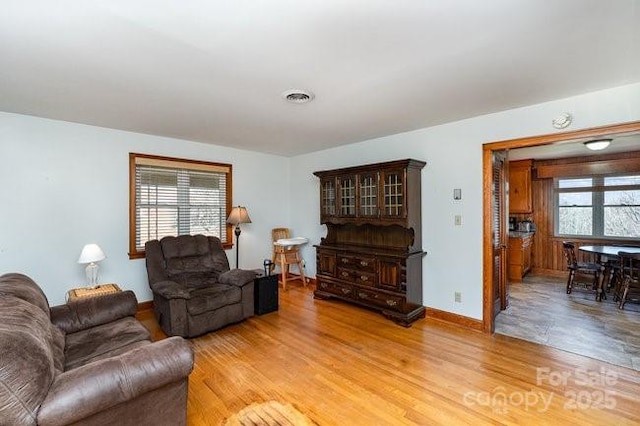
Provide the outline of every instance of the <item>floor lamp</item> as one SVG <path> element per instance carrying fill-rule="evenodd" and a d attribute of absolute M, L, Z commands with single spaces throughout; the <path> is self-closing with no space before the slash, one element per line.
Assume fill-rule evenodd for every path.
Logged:
<path fill-rule="evenodd" d="M 245 223 L 251 223 L 251 220 L 249 216 L 246 208 L 242 206 L 236 206 L 238 207 L 233 207 L 231 211 L 227 220 L 227 223 L 235 225 L 234 233 L 236 237 L 236 268 L 239 268 L 239 240 L 241 232 L 240 224 Z"/>

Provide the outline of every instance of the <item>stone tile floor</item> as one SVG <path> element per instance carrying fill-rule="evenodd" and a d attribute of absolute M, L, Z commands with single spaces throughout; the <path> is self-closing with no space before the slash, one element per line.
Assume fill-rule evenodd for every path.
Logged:
<path fill-rule="evenodd" d="M 566 295 L 566 279 L 561 277 L 534 275 L 525 277 L 523 283 L 510 283 L 509 294 L 509 306 L 496 317 L 495 332 L 564 350 L 640 371 L 640 304 L 626 304 L 624 310 L 619 310 L 610 293 L 606 301 L 596 302 L 594 293 L 584 288 L 575 288 L 571 295 Z"/>

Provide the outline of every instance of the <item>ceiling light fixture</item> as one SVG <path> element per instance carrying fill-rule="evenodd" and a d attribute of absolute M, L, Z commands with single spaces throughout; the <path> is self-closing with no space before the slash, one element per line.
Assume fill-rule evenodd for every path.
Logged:
<path fill-rule="evenodd" d="M 298 89 L 292 89 L 286 91 L 281 94 L 282 98 L 291 103 L 298 104 L 302 104 L 310 102 L 313 100 L 315 96 L 312 92 Z"/>
<path fill-rule="evenodd" d="M 584 145 L 589 149 L 595 151 L 603 150 L 609 146 L 612 140 L 612 139 L 608 138 L 604 138 L 602 139 L 597 139 L 584 142 Z"/>

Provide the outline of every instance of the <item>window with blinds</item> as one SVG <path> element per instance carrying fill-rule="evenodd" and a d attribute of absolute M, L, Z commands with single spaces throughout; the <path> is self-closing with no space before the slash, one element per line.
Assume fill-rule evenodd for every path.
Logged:
<path fill-rule="evenodd" d="M 130 158 L 130 258 L 144 257 L 144 246 L 147 241 L 171 236 L 200 234 L 219 237 L 223 244 L 231 241 L 230 230 L 226 223 L 231 204 L 231 165 L 170 158 L 131 153 Z"/>

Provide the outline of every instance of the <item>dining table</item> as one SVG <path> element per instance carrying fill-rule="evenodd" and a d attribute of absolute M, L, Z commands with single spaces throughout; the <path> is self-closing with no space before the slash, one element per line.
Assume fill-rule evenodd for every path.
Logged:
<path fill-rule="evenodd" d="M 609 290 L 612 285 L 612 281 L 610 277 L 612 271 L 613 263 L 618 260 L 618 252 L 636 253 L 640 253 L 640 246 L 605 245 L 583 245 L 578 248 L 581 252 L 593 254 L 595 257 L 595 262 L 604 266 L 603 279 L 599 280 L 598 288 L 599 300 L 601 300 L 605 290 Z M 607 284 L 605 288 L 605 280 Z"/>
<path fill-rule="evenodd" d="M 611 258 L 617 259 L 620 251 L 624 252 L 635 253 L 640 253 L 640 246 L 630 246 L 608 245 L 586 245 L 578 247 L 580 251 L 594 254 L 596 257 L 596 261 L 601 262 L 602 257 Z"/>

